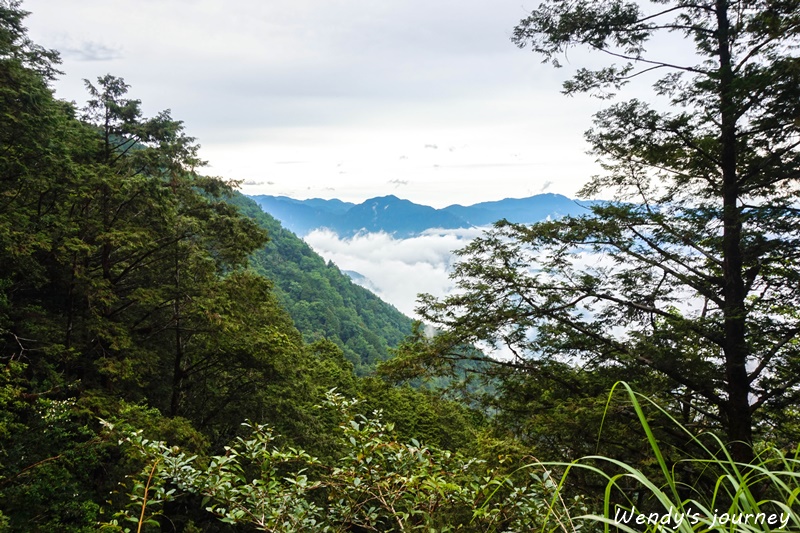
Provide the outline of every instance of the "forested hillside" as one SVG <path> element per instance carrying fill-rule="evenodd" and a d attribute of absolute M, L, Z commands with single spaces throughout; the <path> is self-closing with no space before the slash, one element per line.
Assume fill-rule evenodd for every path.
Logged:
<path fill-rule="evenodd" d="M 456 404 L 407 387 L 394 388 L 379 379 L 356 377 L 354 367 L 364 374 L 387 356 L 387 347 L 401 338 L 410 321 L 349 281 L 222 180 L 201 175 L 196 143 L 167 110 L 147 118 L 123 79 L 108 75 L 86 82 L 87 102 L 81 107 L 56 99 L 49 85 L 57 73 L 58 55 L 27 40 L 19 2 L 0 0 L 0 364 L 0 531 L 29 532 L 123 530 L 112 524 L 132 501 L 126 479 L 143 468 L 143 442 L 162 442 L 207 457 L 247 430 L 244 421 L 270 425 L 280 436 L 280 444 L 301 447 L 319 457 L 339 457 L 344 450 L 336 435 L 340 422 L 335 413 L 320 411 L 329 389 L 362 401 L 365 412 L 383 407 L 397 434 L 457 448 L 466 446 L 478 419 Z M 231 531 L 188 495 L 171 502 L 145 530 L 185 531 Z M 290 307 L 305 334 L 300 334 L 284 304 Z"/>
<path fill-rule="evenodd" d="M 329 339 L 339 346 L 360 375 L 373 371 L 377 363 L 389 358 L 389 348 L 396 347 L 411 331 L 412 321 L 369 291 L 355 284 L 332 263 L 327 263 L 304 242 L 259 207 L 253 200 L 237 194 L 230 200 L 269 233 L 269 242 L 251 255 L 251 265 L 255 270 L 274 282 L 276 294 L 283 307 L 287 310 L 307 341 Z"/>

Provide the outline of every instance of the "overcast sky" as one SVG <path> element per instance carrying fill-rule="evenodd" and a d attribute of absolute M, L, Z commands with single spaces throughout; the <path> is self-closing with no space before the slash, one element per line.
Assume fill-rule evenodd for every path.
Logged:
<path fill-rule="evenodd" d="M 242 191 L 248 194 L 281 194 L 298 198 L 319 197 L 358 201 L 388 193 L 433 206 L 526 196 L 547 191 L 572 195 L 597 169 L 582 136 L 602 102 L 585 97 L 567 98 L 558 91 L 569 69 L 554 70 L 529 51 L 517 49 L 509 39 L 515 25 L 538 3 L 525 0 L 140 0 L 25 0 L 22 7 L 32 13 L 26 22 L 31 36 L 40 45 L 61 50 L 65 74 L 56 85 L 57 96 L 81 103 L 86 99 L 82 81 L 110 73 L 124 78 L 148 116 L 168 107 L 202 145 L 201 156 L 209 162 L 207 173 L 245 181 Z"/>

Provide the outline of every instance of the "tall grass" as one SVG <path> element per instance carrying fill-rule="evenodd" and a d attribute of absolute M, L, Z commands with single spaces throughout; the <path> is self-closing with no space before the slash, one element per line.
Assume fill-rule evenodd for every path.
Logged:
<path fill-rule="evenodd" d="M 614 458 L 597 455 L 585 457 L 572 463 L 549 464 L 566 469 L 558 486 L 563 492 L 572 469 L 583 469 L 593 472 L 605 481 L 603 513 L 574 516 L 573 521 L 602 527 L 603 531 L 648 532 L 737 532 L 800 531 L 800 447 L 789 455 L 767 443 L 761 444 L 751 465 L 734 461 L 721 439 L 712 433 L 695 435 L 649 398 L 633 391 L 627 383 L 618 382 L 609 394 L 610 403 L 617 388 L 623 389 L 632 404 L 652 452 L 657 474 L 645 474 L 641 469 Z M 648 422 L 643 406 L 648 404 L 669 418 L 700 454 L 668 462 Z M 638 508 L 633 501 L 646 502 L 646 509 Z"/>

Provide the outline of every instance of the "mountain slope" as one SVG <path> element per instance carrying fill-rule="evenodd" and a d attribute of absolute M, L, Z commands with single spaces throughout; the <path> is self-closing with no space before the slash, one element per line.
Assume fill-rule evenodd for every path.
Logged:
<path fill-rule="evenodd" d="M 417 234 L 431 228 L 443 228 L 447 229 L 469 227 L 462 218 L 428 206 L 421 205 L 389 195 L 370 199 L 349 209 L 345 214 L 340 217 L 334 229 L 341 235 L 352 235 L 361 231 L 372 232 L 384 231 L 399 236 L 409 236 Z"/>
<path fill-rule="evenodd" d="M 333 200 L 311 199 L 302 201 L 283 196 L 276 196 L 261 195 L 251 197 L 262 209 L 280 221 L 286 228 L 299 235 L 304 235 L 319 227 L 330 227 L 340 215 L 344 214 L 355 204 Z"/>
<path fill-rule="evenodd" d="M 389 349 L 395 346 L 411 332 L 412 320 L 367 290 L 355 284 L 332 263 L 327 263 L 297 236 L 282 227 L 276 219 L 266 213 L 252 200 L 238 193 L 231 201 L 245 214 L 254 219 L 269 232 L 270 242 L 251 257 L 251 264 L 255 270 L 272 280 L 281 303 L 289 312 L 297 327 L 308 341 L 326 338 L 337 344 L 354 365 L 357 373 L 362 375 L 371 372 L 377 363 L 389 357 Z"/>

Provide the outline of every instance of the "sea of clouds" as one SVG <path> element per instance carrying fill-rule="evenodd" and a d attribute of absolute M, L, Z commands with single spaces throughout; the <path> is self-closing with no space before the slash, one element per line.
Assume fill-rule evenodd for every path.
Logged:
<path fill-rule="evenodd" d="M 429 230 L 419 236 L 408 238 L 396 238 L 386 233 L 363 233 L 350 238 L 344 238 L 327 229 L 314 230 L 303 239 L 325 259 L 333 262 L 343 271 L 352 271 L 364 276 L 364 280 L 353 280 L 367 288 L 408 316 L 416 318 L 414 310 L 418 293 L 428 293 L 440 298 L 454 291 L 454 284 L 449 275 L 455 260 L 454 251 L 464 247 L 473 239 L 483 234 L 484 228 L 445 230 L 439 229 Z"/>

